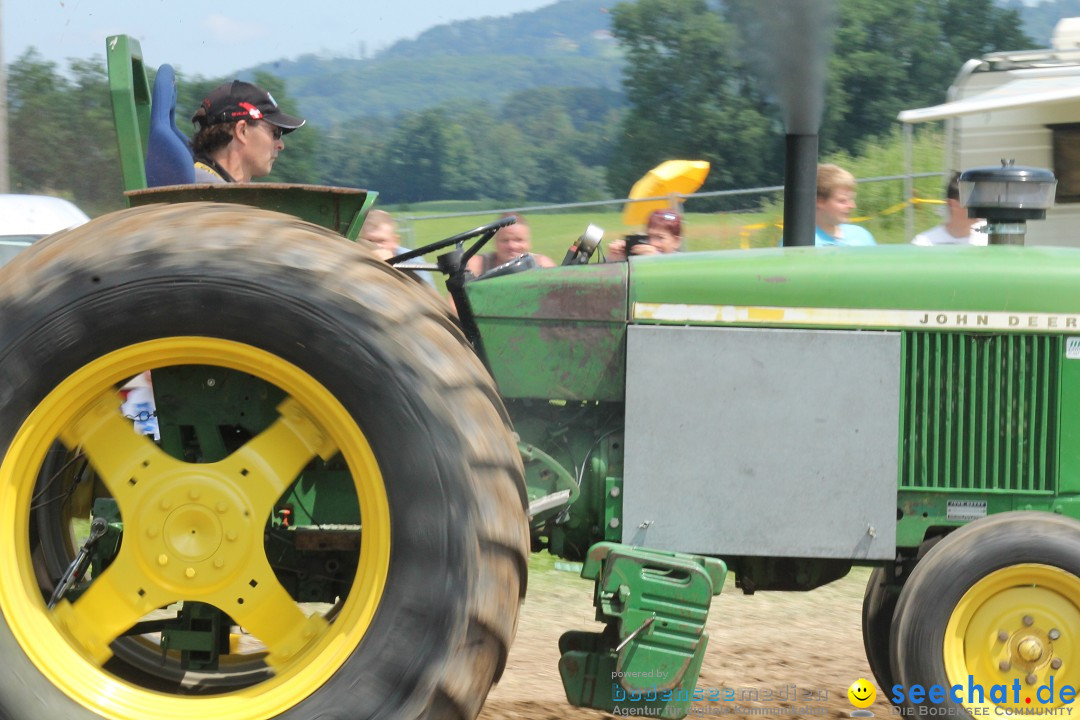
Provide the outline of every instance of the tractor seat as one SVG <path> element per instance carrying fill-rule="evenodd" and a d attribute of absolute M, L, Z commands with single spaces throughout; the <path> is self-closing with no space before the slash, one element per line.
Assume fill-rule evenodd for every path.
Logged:
<path fill-rule="evenodd" d="M 177 128 L 175 121 L 176 99 L 177 95 L 175 73 L 172 65 L 164 64 L 158 68 L 152 92 L 150 122 L 145 165 L 147 187 L 155 187 L 195 183 L 194 162 L 189 139 Z"/>

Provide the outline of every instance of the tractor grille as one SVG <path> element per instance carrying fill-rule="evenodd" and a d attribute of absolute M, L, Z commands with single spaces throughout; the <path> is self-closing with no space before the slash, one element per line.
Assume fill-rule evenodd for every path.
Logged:
<path fill-rule="evenodd" d="M 1057 461 L 1059 368 L 1062 342 L 1061 337 L 1009 335 L 994 336 L 907 332 L 902 420 L 903 436 L 900 488 L 910 489 L 1048 492 L 1052 490 Z"/>

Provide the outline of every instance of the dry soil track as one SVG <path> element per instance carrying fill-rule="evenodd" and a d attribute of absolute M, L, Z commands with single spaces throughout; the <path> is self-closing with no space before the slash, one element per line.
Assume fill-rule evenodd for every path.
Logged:
<path fill-rule="evenodd" d="M 800 718 L 847 718 L 854 708 L 847 699 L 847 687 L 862 676 L 874 683 L 863 650 L 860 625 L 861 602 L 869 570 L 858 569 L 842 580 L 809 593 L 761 593 L 744 597 L 729 579 L 723 593 L 714 599 L 708 625 L 710 640 L 698 685 L 702 688 L 729 688 L 747 700 L 697 703 L 695 710 L 708 717 L 796 720 Z M 520 719 L 525 720 L 581 720 L 612 717 L 605 713 L 572 707 L 566 701 L 557 669 L 559 635 L 569 629 L 599 630 L 591 603 L 591 585 L 574 574 L 542 567 L 534 561 L 530 570 L 529 589 L 504 677 L 489 696 L 480 720 Z M 820 700 L 760 700 L 765 691 L 793 694 L 791 686 L 802 696 L 813 691 Z M 879 718 L 892 716 L 891 706 L 882 699 L 882 689 L 878 688 L 878 699 L 870 709 Z"/>

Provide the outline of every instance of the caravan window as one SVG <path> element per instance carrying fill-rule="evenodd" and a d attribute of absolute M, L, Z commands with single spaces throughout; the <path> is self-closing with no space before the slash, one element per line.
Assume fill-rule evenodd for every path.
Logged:
<path fill-rule="evenodd" d="M 1070 123 L 1068 124 L 1057 124 L 1048 126 L 1053 135 L 1053 170 L 1058 182 L 1055 203 L 1080 203 L 1080 123 Z"/>

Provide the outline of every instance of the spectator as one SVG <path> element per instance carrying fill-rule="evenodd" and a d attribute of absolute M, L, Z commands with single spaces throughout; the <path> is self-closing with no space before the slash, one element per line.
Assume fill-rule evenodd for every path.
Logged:
<path fill-rule="evenodd" d="M 911 244 L 923 246 L 948 245 L 976 245 L 985 246 L 988 242 L 987 234 L 979 230 L 985 223 L 981 220 L 969 217 L 966 209 L 959 202 L 959 173 L 953 173 L 946 189 L 946 221 L 915 236 Z"/>
<path fill-rule="evenodd" d="M 494 251 L 474 256 L 470 259 L 466 267 L 472 274 L 478 277 L 492 269 L 531 251 L 531 231 L 528 225 L 521 216 L 517 214 L 515 223 L 499 229 L 494 236 Z M 555 267 L 556 263 L 549 257 L 536 253 L 531 253 L 539 267 Z"/>
<path fill-rule="evenodd" d="M 386 260 L 409 251 L 409 249 L 401 246 L 396 221 L 388 212 L 377 209 L 373 209 L 368 212 L 360 232 L 360 238 L 372 243 L 376 247 L 375 252 L 381 259 Z M 433 287 L 435 284 L 430 272 L 422 270 L 409 270 Z M 418 258 L 396 266 L 402 269 L 407 269 L 410 263 L 421 262 Z"/>
<path fill-rule="evenodd" d="M 833 164 L 818 165 L 817 176 L 816 219 L 816 236 L 815 245 L 820 246 L 863 246 L 876 244 L 872 234 L 863 227 L 849 223 L 850 214 L 855 209 L 856 185 L 854 176 L 849 172 Z"/>
<path fill-rule="evenodd" d="M 673 210 L 654 210 L 650 215 L 646 224 L 647 243 L 635 243 L 629 253 L 636 256 L 644 255 L 667 254 L 679 251 L 682 245 L 681 228 L 681 215 Z M 623 261 L 627 259 L 626 244 L 626 238 L 613 239 L 608 245 L 607 256 L 610 261 Z"/>
<path fill-rule="evenodd" d="M 198 128 L 192 143 L 195 157 L 195 182 L 202 183 L 248 182 L 254 178 L 268 175 L 280 151 L 284 149 L 283 135 L 302 126 L 306 120 L 285 114 L 280 109 L 270 93 L 253 84 L 235 80 L 213 90 L 203 101 L 191 120 Z"/>

